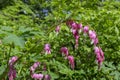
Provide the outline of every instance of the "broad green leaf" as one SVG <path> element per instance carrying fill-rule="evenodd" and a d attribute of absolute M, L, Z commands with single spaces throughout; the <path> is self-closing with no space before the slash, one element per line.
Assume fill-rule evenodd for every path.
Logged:
<path fill-rule="evenodd" d="M 20 26 L 19 31 L 24 32 L 31 31 L 32 29 L 31 28 L 21 27 Z"/>
<path fill-rule="evenodd" d="M 24 42 L 23 38 L 17 36 L 17 35 L 14 34 L 10 34 L 7 36 L 2 40 L 4 44 L 11 44 L 12 43 L 16 46 L 18 46 L 22 48 L 24 47 L 24 44 L 25 40 Z"/>
<path fill-rule="evenodd" d="M 6 31 L 13 31 L 12 27 L 4 26 L 2 26 L 1 30 Z"/>

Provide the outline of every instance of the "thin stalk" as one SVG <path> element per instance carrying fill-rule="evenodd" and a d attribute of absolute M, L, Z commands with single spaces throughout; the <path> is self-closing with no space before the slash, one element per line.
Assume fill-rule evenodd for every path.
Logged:
<path fill-rule="evenodd" d="M 9 59 L 11 52 L 12 48 L 12 44 L 10 44 L 10 46 L 9 51 L 7 57 L 8 55 L 7 60 L 7 66 L 4 72 L 2 72 L 4 73 L 0 75 L 0 79 L 5 80 L 5 78 L 9 70 L 9 66 L 8 68 L 9 64 L 8 66 L 9 60 Z"/>

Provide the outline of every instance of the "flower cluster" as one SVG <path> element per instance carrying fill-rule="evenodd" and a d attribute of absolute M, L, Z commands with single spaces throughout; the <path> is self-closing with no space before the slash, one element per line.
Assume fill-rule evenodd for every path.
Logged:
<path fill-rule="evenodd" d="M 80 32 L 82 28 L 82 24 L 78 24 L 72 20 L 70 20 L 65 23 L 69 26 L 70 26 L 71 30 L 72 33 L 75 39 L 75 48 L 78 48 L 78 44 L 79 40 L 78 42 L 80 35 L 79 37 L 79 32 Z"/>
<path fill-rule="evenodd" d="M 69 20 L 65 23 L 70 27 L 75 39 L 75 44 L 76 42 L 75 47 L 76 49 L 78 46 L 79 32 L 80 31 L 78 30 L 83 31 L 83 35 L 87 36 L 88 35 L 91 41 L 91 44 L 94 44 L 96 56 L 96 59 L 98 63 L 98 66 L 99 68 L 104 59 L 104 54 L 102 50 L 102 49 L 97 47 L 98 42 L 98 38 L 96 32 L 94 30 L 90 30 L 88 26 L 84 26 L 82 30 L 82 24 L 79 24 L 73 21 L 73 20 Z M 98 48 L 98 52 L 96 52 L 97 50 Z"/>
<path fill-rule="evenodd" d="M 104 59 L 104 54 L 102 50 L 102 49 L 97 47 L 98 41 L 97 35 L 95 31 L 93 30 L 89 30 L 89 28 L 90 27 L 86 26 L 84 28 L 84 34 L 88 34 L 91 41 L 91 44 L 94 44 L 94 50 L 96 55 L 96 59 L 98 64 L 98 67 L 99 69 Z"/>
<path fill-rule="evenodd" d="M 46 74 L 47 75 L 44 75 L 40 73 L 39 74 L 35 73 L 36 68 L 38 68 L 40 66 L 40 62 L 35 62 L 30 68 L 30 73 L 32 78 L 35 79 L 42 80 L 44 78 L 46 80 L 50 80 L 50 75 Z"/>
<path fill-rule="evenodd" d="M 60 51 L 61 51 L 62 55 L 64 55 L 66 60 L 67 58 L 69 62 L 69 64 L 70 64 L 72 69 L 74 70 L 75 66 L 73 65 L 75 65 L 74 61 L 74 57 L 70 55 L 69 54 L 67 47 L 62 47 Z"/>
<path fill-rule="evenodd" d="M 96 56 L 96 60 L 98 64 L 98 69 L 100 69 L 100 67 L 105 58 L 104 57 L 104 53 L 100 47 L 97 47 L 98 42 L 98 38 L 96 32 L 94 30 L 90 30 L 88 26 L 84 26 L 84 28 L 81 23 L 79 24 L 75 22 L 72 20 L 68 20 L 66 24 L 69 26 L 74 37 L 75 41 L 75 46 L 76 50 L 78 47 L 79 37 L 80 37 L 79 33 L 82 31 L 83 31 L 83 35 L 87 36 L 88 35 L 91 41 L 91 44 L 94 44 L 94 52 Z M 50 75 L 46 74 L 47 75 L 43 75 L 42 73 L 37 74 L 36 72 L 35 74 L 36 67 L 37 69 L 40 65 L 40 62 L 35 62 L 30 68 L 30 74 L 33 79 L 37 79 L 40 80 L 44 79 L 45 80 L 49 80 L 51 79 Z M 16 71 L 14 67 L 15 62 L 18 60 L 18 57 L 14 56 L 9 60 L 9 70 L 8 74 L 9 80 L 14 80 L 15 77 L 16 79 Z M 69 52 L 67 47 L 62 47 L 60 50 L 60 51 L 65 58 L 66 59 L 69 61 L 70 66 L 74 71 L 75 66 L 74 57 L 71 55 L 69 55 Z M 50 44 L 45 44 L 44 46 L 45 54 L 51 54 Z M 58 34 L 60 30 L 60 26 L 57 26 L 55 30 L 56 33 Z M 44 71 L 48 70 L 46 68 L 46 64 L 44 64 L 43 68 L 43 72 Z"/>
<path fill-rule="evenodd" d="M 17 56 L 13 56 L 9 61 L 9 70 L 8 74 L 9 80 L 14 80 L 16 77 L 16 71 L 14 67 L 15 62 L 19 59 L 18 58 Z"/>
<path fill-rule="evenodd" d="M 104 53 L 100 47 L 94 47 L 94 51 L 96 56 L 96 60 L 98 64 L 98 69 L 100 69 L 100 65 L 101 67 L 103 60 L 104 62 Z"/>
<path fill-rule="evenodd" d="M 40 66 L 40 62 L 36 62 L 30 67 L 30 71 L 31 75 L 35 72 L 36 68 Z"/>

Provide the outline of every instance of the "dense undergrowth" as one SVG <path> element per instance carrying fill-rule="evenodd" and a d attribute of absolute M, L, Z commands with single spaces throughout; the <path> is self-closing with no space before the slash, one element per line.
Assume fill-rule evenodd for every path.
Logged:
<path fill-rule="evenodd" d="M 7 0 L 4 6 L 0 1 L 1 6 L 0 15 L 0 41 L 1 39 L 0 46 L 0 79 L 7 80 L 8 78 L 9 66 L 8 62 L 12 56 L 17 56 L 17 61 L 14 66 L 14 68 L 16 71 L 16 76 L 15 80 L 32 80 L 30 72 L 30 67 L 36 62 L 40 62 L 41 65 L 36 69 L 35 73 L 40 73 L 46 75 L 50 75 L 51 79 L 68 80 L 68 79 L 73 80 L 119 80 L 120 78 L 120 36 L 120 6 L 119 8 L 120 3 L 119 1 L 111 0 L 80 0 L 82 1 L 74 0 L 44 0 L 46 1 L 40 0 L 13 0 L 12 2 L 8 2 L 12 0 Z M 89 36 L 84 36 L 83 30 L 84 26 L 88 26 L 90 30 L 94 30 L 96 33 L 99 41 L 97 45 L 101 47 L 104 53 L 105 59 L 102 64 L 100 70 L 98 70 L 98 65 L 95 61 L 96 57 L 94 53 L 94 47 L 89 38 Z M 74 35 L 72 34 L 70 26 L 65 23 L 70 20 L 72 20 L 77 23 L 82 23 L 83 27 L 81 33 L 79 33 L 79 37 L 78 48 L 76 49 L 74 45 L 76 44 Z M 74 70 L 72 70 L 69 64 L 69 61 L 63 57 L 61 51 L 60 52 L 61 47 L 67 47 L 70 55 L 74 56 L 75 66 Z M 50 44 L 50 49 L 51 55 L 46 55 L 44 45 L 46 44 Z M 55 30 L 57 26 L 60 26 L 60 30 L 59 33 L 56 33 Z M 43 70 L 45 65 L 47 70 Z"/>

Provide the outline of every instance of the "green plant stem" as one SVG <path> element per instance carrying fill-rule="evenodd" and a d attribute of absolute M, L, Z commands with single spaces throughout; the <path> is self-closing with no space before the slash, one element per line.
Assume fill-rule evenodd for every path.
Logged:
<path fill-rule="evenodd" d="M 9 51 L 7 57 L 8 55 L 7 60 L 7 66 L 4 72 L 2 72 L 4 73 L 0 75 L 0 79 L 6 80 L 5 79 L 5 78 L 9 70 L 9 64 L 8 66 L 9 61 L 10 53 L 11 55 L 12 45 L 14 44 L 10 44 Z"/>

